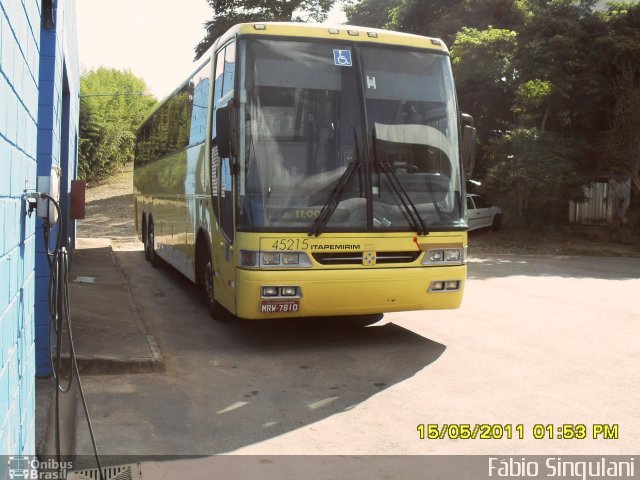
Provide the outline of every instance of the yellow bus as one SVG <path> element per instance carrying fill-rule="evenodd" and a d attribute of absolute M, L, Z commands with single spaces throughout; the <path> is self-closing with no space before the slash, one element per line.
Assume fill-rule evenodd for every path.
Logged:
<path fill-rule="evenodd" d="M 147 258 L 155 267 L 167 262 L 202 288 L 214 319 L 226 311 L 244 319 L 353 315 L 412 310 L 457 308 L 461 303 L 466 276 L 467 227 L 462 151 L 472 151 L 474 128 L 466 125 L 458 109 L 448 50 L 438 39 L 368 28 L 294 23 L 252 23 L 236 25 L 218 39 L 199 68 L 151 113 L 138 130 L 134 170 L 135 224 Z"/>

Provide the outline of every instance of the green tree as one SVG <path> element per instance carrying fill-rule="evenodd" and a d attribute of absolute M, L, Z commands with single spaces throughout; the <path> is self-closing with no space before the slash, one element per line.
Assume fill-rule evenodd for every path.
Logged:
<path fill-rule="evenodd" d="M 355 2 L 345 5 L 343 10 L 347 18 L 347 24 L 375 28 L 385 28 L 390 22 L 390 12 L 401 4 L 403 0 L 364 0 L 366 1 Z"/>
<path fill-rule="evenodd" d="M 577 104 L 572 99 L 572 95 L 584 96 L 589 89 L 601 84 L 599 73 L 584 70 L 584 63 L 591 59 L 582 45 L 588 24 L 597 22 L 590 10 L 570 1 L 558 0 L 528 6 L 517 31 L 490 27 L 483 29 L 461 28 L 451 49 L 461 107 L 476 117 L 481 144 L 485 145 L 479 173 L 486 191 L 500 195 L 502 205 L 517 218 L 523 227 L 555 217 L 561 221 L 567 208 L 557 207 L 568 199 L 581 198 L 582 186 L 589 181 L 579 173 L 583 169 L 584 144 L 575 125 L 588 126 L 584 110 L 594 106 L 598 102 Z"/>
<path fill-rule="evenodd" d="M 617 79 L 616 88 L 617 95 L 613 113 L 612 127 L 606 134 L 607 147 L 611 158 L 611 166 L 613 170 L 617 170 L 629 175 L 637 191 L 640 191 L 640 83 L 637 76 L 628 71 L 620 73 Z"/>
<path fill-rule="evenodd" d="M 606 34 L 606 26 L 601 17 L 594 9 L 595 0 L 529 0 L 526 19 L 520 31 L 516 67 L 520 74 L 520 80 L 523 85 L 520 100 L 525 102 L 516 107 L 525 114 L 519 118 L 523 122 L 530 121 L 544 129 L 548 129 L 573 135 L 583 135 L 604 129 L 606 122 L 604 113 L 611 101 L 610 90 L 605 87 L 605 75 L 601 53 L 598 48 L 594 48 L 594 40 Z M 526 104 L 528 111 L 521 110 Z"/>
<path fill-rule="evenodd" d="M 213 11 L 213 18 L 205 23 L 206 35 L 195 48 L 196 59 L 200 57 L 205 53 L 218 37 L 235 24 L 248 22 L 287 21 L 323 21 L 336 0 L 288 0 L 284 1 L 268 0 L 207 0 Z"/>
<path fill-rule="evenodd" d="M 464 4 L 464 0 L 402 0 L 401 3 L 390 11 L 390 22 L 386 25 L 391 29 L 429 36 L 438 37 L 442 38 L 446 43 L 450 44 L 452 37 L 458 29 L 464 25 L 464 23 L 451 27 L 451 18 L 457 16 Z"/>
<path fill-rule="evenodd" d="M 80 85 L 80 94 L 79 159 L 78 170 L 79 178 L 92 182 L 100 180 L 113 173 L 115 169 L 132 160 L 134 153 L 136 129 L 156 102 L 155 98 L 145 94 L 147 87 L 144 81 L 127 70 L 123 71 L 101 67 L 82 75 Z"/>
<path fill-rule="evenodd" d="M 485 30 L 470 28 L 464 28 L 459 32 L 451 49 L 452 60 L 461 108 L 475 118 L 481 144 L 486 144 L 489 138 L 509 130 L 513 124 L 512 106 L 514 102 L 518 73 L 515 67 L 518 37 L 515 31 L 490 27 Z"/>
<path fill-rule="evenodd" d="M 585 182 L 591 172 L 613 170 L 630 175 L 636 190 L 640 191 L 640 1 L 610 1 L 606 11 L 596 10 L 594 0 L 392 0 L 385 9 L 380 0 L 353 1 L 346 11 L 349 21 L 424 35 L 442 37 L 450 46 L 460 108 L 475 117 L 480 145 L 477 178 L 485 181 L 485 187 L 508 193 L 511 187 L 515 171 L 528 176 L 531 184 L 545 186 L 547 169 L 571 186 L 570 191 L 577 195 L 574 180 Z M 568 196 L 557 186 L 545 190 L 545 201 L 552 202 Z M 529 211 L 526 197 L 514 202 L 524 223 Z M 520 149 L 539 153 L 542 168 L 522 167 L 526 161 L 536 162 L 536 156 L 521 153 Z M 551 150 L 552 142 L 558 142 L 559 148 Z"/>
<path fill-rule="evenodd" d="M 516 89 L 513 110 L 517 115 L 521 115 L 521 123 L 535 123 L 536 118 L 541 117 L 539 129 L 544 132 L 549 113 L 550 105 L 550 99 L 553 89 L 552 83 L 546 80 L 534 79 L 519 84 Z"/>
<path fill-rule="evenodd" d="M 518 0 L 394 0 L 387 2 L 379 0 L 363 0 L 351 4 L 344 9 L 349 23 L 367 26 L 384 28 L 422 35 L 442 38 L 446 44 L 451 45 L 456 35 L 463 27 L 481 29 L 485 29 L 491 25 L 496 28 L 513 29 L 522 22 L 523 16 L 522 6 Z"/>
<path fill-rule="evenodd" d="M 491 141 L 487 147 L 488 157 L 488 166 L 484 180 L 486 189 L 501 197 L 502 204 L 516 214 L 521 226 L 540 225 L 546 223 L 555 216 L 562 218 L 566 213 L 566 207 L 553 212 L 559 200 L 582 199 L 582 186 L 589 180 L 576 174 L 576 167 L 574 163 L 580 156 L 583 147 L 573 138 L 532 128 L 533 129 L 517 129 Z"/>
<path fill-rule="evenodd" d="M 605 15 L 609 33 L 598 42 L 603 49 L 603 56 L 609 60 L 607 76 L 615 100 L 612 105 L 612 112 L 610 118 L 610 128 L 606 135 L 606 142 L 610 156 L 612 169 L 618 170 L 630 176 L 636 191 L 640 192 L 640 2 L 609 2 L 609 8 Z"/>

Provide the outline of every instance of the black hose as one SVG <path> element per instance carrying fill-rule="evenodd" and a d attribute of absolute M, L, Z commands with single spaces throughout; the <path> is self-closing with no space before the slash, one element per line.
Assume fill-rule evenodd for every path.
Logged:
<path fill-rule="evenodd" d="M 45 250 L 50 268 L 49 289 L 49 312 L 50 316 L 49 329 L 49 349 L 52 373 L 55 384 L 55 438 L 56 454 L 58 465 L 62 465 L 60 447 L 60 427 L 59 394 L 65 394 L 70 392 L 75 374 L 96 461 L 98 467 L 100 480 L 105 480 L 97 447 L 88 408 L 79 373 L 73 339 L 68 286 L 69 261 L 67 248 L 62 245 L 61 234 L 61 225 L 58 224 L 54 249 L 50 251 L 50 233 L 52 226 L 46 217 L 43 223 L 44 229 Z M 65 385 L 61 385 L 62 356 L 62 335 L 63 327 L 65 327 L 69 345 L 70 368 L 68 374 L 68 381 Z M 47 194 L 41 193 L 41 198 L 53 204 L 56 210 L 58 219 L 62 218 L 60 206 L 56 200 Z M 55 350 L 52 350 L 51 332 L 56 334 Z M 50 208 L 47 204 L 47 213 Z M 62 473 L 59 466 L 59 473 Z"/>

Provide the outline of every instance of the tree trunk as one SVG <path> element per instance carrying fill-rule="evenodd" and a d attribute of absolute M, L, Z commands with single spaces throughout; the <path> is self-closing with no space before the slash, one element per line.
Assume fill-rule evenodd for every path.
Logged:
<path fill-rule="evenodd" d="M 294 11 L 298 8 L 301 2 L 300 1 L 296 1 L 290 0 L 292 1 L 286 1 L 282 2 L 281 6 L 278 21 L 291 21 L 293 16 Z"/>
<path fill-rule="evenodd" d="M 541 122 L 540 131 L 543 132 L 545 131 L 547 121 L 550 113 L 551 107 L 551 105 L 547 105 L 547 107 L 544 114 Z"/>

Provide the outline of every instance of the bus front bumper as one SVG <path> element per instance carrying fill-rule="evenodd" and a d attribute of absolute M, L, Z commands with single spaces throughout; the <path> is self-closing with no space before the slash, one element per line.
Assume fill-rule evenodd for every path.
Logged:
<path fill-rule="evenodd" d="M 458 308 L 461 304 L 467 270 L 466 265 L 414 268 L 399 268 L 277 271 L 237 270 L 237 293 L 236 316 L 248 319 L 260 319 L 280 317 L 296 317 L 360 315 L 402 311 Z M 262 297 L 262 287 L 297 287 L 300 298 L 274 297 Z M 433 290 L 434 282 L 457 282 L 458 289 Z"/>

